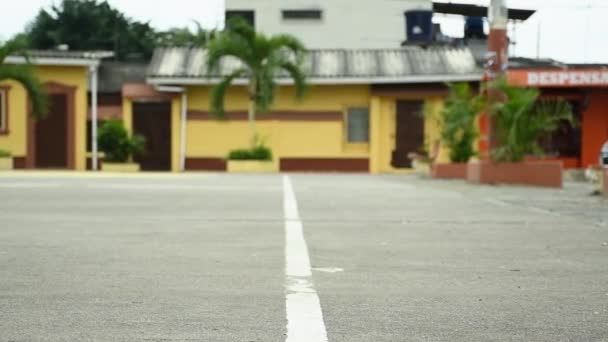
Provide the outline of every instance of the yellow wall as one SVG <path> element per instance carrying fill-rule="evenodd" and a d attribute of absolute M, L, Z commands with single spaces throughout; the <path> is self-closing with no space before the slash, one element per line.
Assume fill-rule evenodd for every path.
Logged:
<path fill-rule="evenodd" d="M 6 85 L 10 86 L 10 90 L 8 92 L 8 106 L 9 110 L 8 114 L 9 128 L 9 135 L 0 135 L 0 149 L 9 151 L 14 157 L 22 157 L 26 156 L 27 146 L 26 134 L 27 130 L 27 122 L 25 114 L 27 109 L 27 96 L 24 88 L 13 81 L 0 82 L 0 85 Z"/>
<path fill-rule="evenodd" d="M 365 158 L 369 157 L 369 144 L 348 144 L 345 140 L 345 121 L 327 121 L 257 120 L 256 127 L 259 135 L 272 149 L 276 157 Z M 296 100 L 293 87 L 282 87 L 278 89 L 271 111 L 331 111 L 344 113 L 348 107 L 370 107 L 370 93 L 369 86 L 312 86 L 302 100 Z M 247 121 L 189 120 L 187 127 L 187 149 L 186 153 L 188 157 L 225 157 L 231 149 L 249 147 L 249 129 Z M 188 110 L 209 111 L 209 87 L 189 87 L 188 92 Z M 228 91 L 225 102 L 226 111 L 247 111 L 247 96 L 244 87 L 234 87 Z M 263 118 L 263 114 L 259 114 L 257 118 Z"/>
<path fill-rule="evenodd" d="M 127 98 L 123 98 L 122 107 L 122 113 L 123 125 L 130 135 L 133 133 L 133 102 L 131 99 Z"/>
<path fill-rule="evenodd" d="M 392 157 L 392 153 L 396 147 L 396 103 L 398 99 L 386 97 L 380 97 L 374 96 L 371 101 L 372 105 L 370 115 L 370 133 L 372 150 L 370 160 L 370 169 L 372 173 L 389 173 L 402 171 L 402 169 L 396 169 L 391 165 Z M 425 147 L 431 151 L 434 141 L 439 140 L 440 127 L 435 120 L 427 116 L 425 119 Z M 438 97 L 424 99 L 418 98 L 425 101 L 425 109 L 430 111 L 436 115 L 443 109 L 443 99 Z M 444 160 L 448 152 L 441 148 L 439 159 Z M 412 100 L 417 98 L 407 98 Z"/>
<path fill-rule="evenodd" d="M 431 151 L 436 143 L 439 143 L 440 148 L 439 153 L 435 161 L 437 163 L 449 163 L 449 149 L 444 146 L 441 142 L 441 130 L 442 126 L 440 116 L 441 111 L 443 110 L 444 102 L 442 98 L 431 98 L 426 101 L 425 106 L 425 146 Z"/>
<path fill-rule="evenodd" d="M 182 105 L 181 98 L 175 98 L 172 100 L 171 121 L 171 135 L 172 139 L 171 144 L 171 151 L 172 155 L 171 162 L 171 167 L 173 172 L 177 172 L 180 171 L 181 146 L 181 107 Z"/>
<path fill-rule="evenodd" d="M 370 90 L 368 85 L 342 85 L 338 86 L 310 86 L 307 91 L 305 97 L 301 100 L 296 99 L 293 86 L 278 87 L 274 103 L 271 110 L 288 110 L 309 111 L 322 110 L 327 111 L 332 110 L 337 110 L 342 111 L 345 107 L 369 105 L 370 97 Z M 209 100 L 210 87 L 202 86 L 188 87 L 188 108 L 191 110 L 209 110 Z M 244 87 L 240 86 L 230 88 L 227 92 L 225 100 L 225 107 L 227 111 L 243 111 L 247 109 L 247 94 Z"/>
<path fill-rule="evenodd" d="M 366 144 L 348 144 L 345 139 L 346 129 L 346 121 L 293 121 L 261 120 L 256 123 L 258 133 L 272 149 L 276 157 L 345 158 L 370 158 L 370 171 L 374 173 L 397 172 L 402 171 L 391 166 L 392 153 L 395 148 L 396 124 L 396 98 L 382 97 L 372 97 L 369 86 L 341 86 L 316 86 L 309 89 L 307 96 L 301 101 L 295 101 L 293 87 L 283 87 L 279 89 L 272 111 L 338 111 L 345 114 L 347 107 L 365 106 L 370 108 L 370 142 Z M 187 127 L 187 149 L 186 153 L 188 157 L 225 157 L 231 149 L 248 147 L 249 129 L 247 121 L 189 120 Z M 209 87 L 190 87 L 188 91 L 189 103 L 189 110 L 209 111 Z M 229 90 L 225 102 L 226 110 L 244 112 L 247 108 L 247 95 L 244 87 L 236 87 Z M 428 117 L 425 121 L 426 144 L 430 149 L 439 136 L 440 126 L 433 120 Z M 436 114 L 442 110 L 443 99 L 439 97 L 423 99 L 426 103 L 425 108 Z M 441 149 L 439 160 L 446 160 L 448 151 Z"/>
<path fill-rule="evenodd" d="M 378 173 L 395 171 L 391 164 L 392 152 L 395 148 L 396 124 L 395 125 L 396 113 L 396 107 L 395 100 L 390 98 L 374 97 L 372 100 L 372 108 L 370 114 L 370 137 L 372 148 L 372 155 L 370 161 L 370 169 L 372 173 Z"/>
<path fill-rule="evenodd" d="M 75 149 L 76 169 L 83 171 L 86 167 L 86 128 L 87 106 L 88 74 L 87 67 L 49 66 L 40 66 L 35 69 L 38 76 L 43 83 L 48 82 L 54 82 L 69 86 L 76 87 L 75 100 L 75 126 L 76 130 L 75 139 Z M 16 157 L 25 157 L 27 146 L 27 122 L 28 104 L 26 90 L 20 85 L 12 81 L 0 82 L 11 86 L 9 94 L 9 126 L 10 133 L 6 136 L 0 136 L 0 149 L 8 150 Z"/>

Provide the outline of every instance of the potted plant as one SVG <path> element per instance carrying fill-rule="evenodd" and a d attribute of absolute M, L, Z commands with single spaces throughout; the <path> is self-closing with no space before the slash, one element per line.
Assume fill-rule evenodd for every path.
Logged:
<path fill-rule="evenodd" d="M 470 86 L 467 82 L 450 85 L 450 94 L 446 100 L 444 108 L 441 112 L 438 120 L 441 128 L 441 142 L 449 151 L 450 163 L 435 163 L 432 168 L 432 175 L 434 178 L 451 179 L 466 179 L 467 171 L 467 163 L 474 157 L 478 155 L 475 146 L 475 142 L 479 135 L 477 127 L 477 117 L 483 106 L 483 100 L 481 96 L 474 95 Z"/>
<path fill-rule="evenodd" d="M 278 165 L 273 159 L 272 151 L 260 140 L 256 138 L 256 142 L 255 147 L 248 149 L 239 149 L 231 151 L 228 156 L 227 167 L 228 172 L 245 173 L 272 173 L 278 171 Z"/>
<path fill-rule="evenodd" d="M 517 88 L 508 86 L 503 79 L 493 85 L 503 98 L 490 107 L 490 114 L 494 117 L 495 130 L 498 146 L 491 151 L 491 160 L 469 163 L 467 180 L 477 183 L 496 184 L 494 183 L 529 185 L 549 187 L 562 187 L 563 181 L 562 172 L 563 167 L 561 161 L 537 159 L 525 159 L 532 156 L 542 156 L 543 152 L 539 142 L 544 135 L 554 132 L 564 120 L 574 125 L 574 119 L 570 105 L 562 100 L 538 100 L 540 90 L 528 88 Z"/>
<path fill-rule="evenodd" d="M 0 148 L 0 170 L 12 170 L 13 168 L 13 159 L 11 154 L 9 151 L 1 150 Z"/>
<path fill-rule="evenodd" d="M 132 161 L 132 157 L 143 152 L 145 144 L 145 139 L 139 135 L 135 135 L 130 137 L 121 120 L 109 120 L 100 127 L 98 138 L 99 149 L 104 153 L 104 157 L 102 165 L 102 171 L 119 172 L 136 172 L 140 170 L 140 166 Z"/>

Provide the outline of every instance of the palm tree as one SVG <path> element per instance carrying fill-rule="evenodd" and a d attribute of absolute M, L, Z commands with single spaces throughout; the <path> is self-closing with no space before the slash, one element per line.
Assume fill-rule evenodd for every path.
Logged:
<path fill-rule="evenodd" d="M 449 84 L 450 93 L 445 102 L 445 106 L 442 112 L 440 121 L 442 126 L 441 137 L 442 141 L 450 150 L 450 160 L 455 163 L 467 163 L 470 159 L 476 155 L 475 142 L 478 137 L 477 122 L 478 115 L 484 105 L 483 97 L 475 95 L 469 83 L 459 83 L 455 84 Z"/>
<path fill-rule="evenodd" d="M 248 82 L 248 94 L 249 100 L 248 117 L 250 128 L 250 140 L 252 149 L 256 144 L 256 131 L 255 124 L 256 112 L 266 112 L 273 102 L 276 85 L 276 77 L 283 72 L 293 79 L 297 99 L 302 97 L 306 87 L 305 75 L 301 67 L 306 51 L 302 43 L 295 37 L 283 34 L 268 37 L 261 33 L 256 32 L 250 25 L 241 18 L 237 17 L 228 22 L 226 29 L 211 40 L 206 46 L 208 53 L 207 67 L 210 75 L 218 73 L 221 59 L 228 56 L 239 60 L 243 65 L 227 75 L 223 75 L 219 84 L 214 87 L 211 93 L 211 109 L 220 118 L 225 117 L 224 104 L 224 99 L 226 91 L 235 79 L 246 78 Z"/>
<path fill-rule="evenodd" d="M 577 124 L 574 118 L 570 104 L 563 99 L 549 100 L 539 100 L 540 91 L 536 89 L 520 88 L 509 86 L 504 79 L 500 79 L 493 85 L 502 95 L 503 99 L 492 106 L 492 113 L 496 121 L 496 132 L 500 145 L 492 152 L 493 160 L 501 162 L 520 162 L 528 155 L 540 155 L 544 153 L 539 143 L 543 136 L 554 132 L 563 122 L 573 126 Z"/>
<path fill-rule="evenodd" d="M 27 44 L 23 38 L 18 37 L 4 43 L 0 43 L 0 81 L 12 80 L 21 84 L 27 91 L 31 100 L 32 106 L 32 114 L 37 118 L 43 118 L 47 113 L 47 95 L 41 83 L 37 77 L 30 63 L 27 51 Z M 27 64 L 12 65 L 14 64 L 6 64 L 6 58 L 12 55 L 19 55 L 25 58 Z"/>

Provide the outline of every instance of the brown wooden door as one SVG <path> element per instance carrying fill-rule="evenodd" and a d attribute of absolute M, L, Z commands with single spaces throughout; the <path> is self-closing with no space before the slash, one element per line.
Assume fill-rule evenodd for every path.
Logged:
<path fill-rule="evenodd" d="M 139 163 L 143 171 L 171 171 L 171 104 L 167 102 L 156 103 L 134 103 L 133 112 L 133 122 L 134 132 L 145 137 L 146 141 L 145 150 L 144 154 L 135 158 L 135 161 Z"/>
<path fill-rule="evenodd" d="M 49 111 L 47 116 L 43 119 L 35 121 L 35 168 L 68 168 L 68 148 L 67 144 L 68 138 L 68 124 L 67 101 L 67 95 L 49 95 Z"/>
<path fill-rule="evenodd" d="M 409 168 L 412 166 L 408 154 L 412 152 L 418 152 L 423 148 L 424 142 L 424 120 L 422 114 L 422 101 L 398 101 L 396 113 L 396 148 L 393 152 L 392 159 L 392 166 L 398 168 Z"/>

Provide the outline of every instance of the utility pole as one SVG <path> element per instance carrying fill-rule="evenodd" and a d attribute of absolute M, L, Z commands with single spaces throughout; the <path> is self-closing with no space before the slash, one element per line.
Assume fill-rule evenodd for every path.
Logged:
<path fill-rule="evenodd" d="M 486 78 L 487 82 L 491 82 L 504 76 L 507 69 L 508 61 L 508 51 L 509 43 L 507 31 L 508 27 L 508 13 L 507 0 L 491 0 L 488 16 L 490 26 L 490 30 L 488 40 L 488 53 L 489 59 L 486 72 Z M 485 136 L 487 152 L 487 157 L 489 158 L 492 150 L 497 147 L 498 143 L 495 131 L 495 123 L 491 115 L 486 114 Z M 489 88 L 487 95 L 490 101 L 496 98 L 497 94 Z"/>
<path fill-rule="evenodd" d="M 508 25 L 508 9 L 506 4 L 507 0 L 491 0 L 491 4 L 488 15 L 490 27 L 488 42 L 488 49 L 489 55 L 493 57 L 488 67 L 488 71 L 492 79 L 499 77 L 506 71 L 508 60 L 508 49 L 509 43 L 507 31 Z"/>

